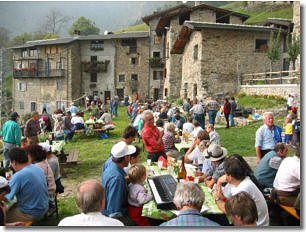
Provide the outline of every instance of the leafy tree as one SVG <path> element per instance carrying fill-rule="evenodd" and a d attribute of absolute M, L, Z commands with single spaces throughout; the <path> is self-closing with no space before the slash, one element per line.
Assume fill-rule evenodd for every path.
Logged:
<path fill-rule="evenodd" d="M 268 44 L 267 57 L 269 58 L 270 62 L 270 72 L 272 72 L 272 66 L 274 62 L 280 59 L 281 51 L 281 44 L 280 35 L 281 31 L 279 30 L 276 36 L 273 30 L 272 33 L 271 31 L 270 38 Z M 272 77 L 272 73 L 270 73 L 270 77 Z"/>
<path fill-rule="evenodd" d="M 287 35 L 286 44 L 289 57 L 288 59 L 292 62 L 292 67 L 294 71 L 295 69 L 295 63 L 300 53 L 300 38 L 293 35 L 291 40 L 290 42 L 290 38 L 289 34 Z"/>
<path fill-rule="evenodd" d="M 86 18 L 82 16 L 73 23 L 69 30 L 69 34 L 72 36 L 75 32 L 76 31 L 80 31 L 80 35 L 94 35 L 99 34 L 100 30 L 95 24 L 95 22 L 91 21 L 92 20 Z"/>
<path fill-rule="evenodd" d="M 16 45 L 20 45 L 26 43 L 28 41 L 34 40 L 33 39 L 33 34 L 31 33 L 24 33 L 20 35 L 14 37 L 10 43 L 11 46 Z"/>

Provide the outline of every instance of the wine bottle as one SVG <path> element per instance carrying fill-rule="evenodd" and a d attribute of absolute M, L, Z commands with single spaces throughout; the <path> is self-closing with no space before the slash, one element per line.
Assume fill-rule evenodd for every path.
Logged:
<path fill-rule="evenodd" d="M 182 162 L 178 172 L 178 180 L 183 179 L 185 179 L 187 174 L 187 173 L 184 163 L 184 157 L 182 157 Z"/>

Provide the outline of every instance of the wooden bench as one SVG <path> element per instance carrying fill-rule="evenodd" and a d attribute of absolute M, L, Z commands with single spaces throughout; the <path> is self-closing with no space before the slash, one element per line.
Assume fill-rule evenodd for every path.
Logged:
<path fill-rule="evenodd" d="M 279 204 L 278 203 L 279 207 L 280 207 L 292 216 L 298 220 L 300 220 L 300 216 L 296 213 L 296 209 L 293 207 L 283 205 Z"/>
<path fill-rule="evenodd" d="M 78 157 L 80 152 L 78 149 L 74 149 L 70 151 L 67 157 L 67 159 L 66 163 L 69 164 L 77 164 Z"/>

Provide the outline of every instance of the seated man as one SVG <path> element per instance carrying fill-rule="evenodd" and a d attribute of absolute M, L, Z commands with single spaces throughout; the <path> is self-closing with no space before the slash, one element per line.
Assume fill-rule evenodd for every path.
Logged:
<path fill-rule="evenodd" d="M 180 115 L 180 111 L 178 110 L 176 110 L 175 114 L 172 118 L 172 123 L 174 123 L 175 127 L 181 130 L 182 130 L 183 125 L 186 121 L 184 117 Z"/>
<path fill-rule="evenodd" d="M 109 125 L 107 124 L 112 124 L 112 119 L 111 115 L 108 111 L 108 109 L 105 109 L 104 113 L 103 114 L 100 118 L 100 120 L 104 121 L 105 123 L 105 124 Z"/>
<path fill-rule="evenodd" d="M 194 128 L 192 122 L 193 119 L 192 116 L 188 116 L 187 118 L 187 122 L 183 124 L 183 132 L 187 132 L 186 131 L 190 133 L 192 132 Z"/>
<path fill-rule="evenodd" d="M 210 188 L 212 188 L 219 178 L 224 175 L 224 162 L 225 158 L 227 155 L 227 149 L 224 148 L 217 144 L 213 143 L 211 143 L 204 153 L 206 159 L 209 159 L 213 164 L 213 168 L 211 176 L 208 176 L 204 175 L 198 180 L 201 182 L 205 181 L 206 185 Z"/>
<path fill-rule="evenodd" d="M 194 128 L 192 132 L 190 134 L 191 136 L 196 137 L 200 131 L 203 131 L 203 128 L 200 126 L 198 121 L 194 119 L 193 119 L 192 123 Z"/>
<path fill-rule="evenodd" d="M 44 174 L 43 170 L 35 165 L 29 163 L 27 155 L 25 151 L 20 148 L 15 148 L 10 151 L 9 155 L 11 160 L 12 168 L 16 171 L 9 183 L 11 190 L 11 192 L 5 196 L 9 200 L 13 200 L 15 195 L 17 199 L 17 204 L 12 207 L 8 212 L 7 217 L 7 222 L 21 221 L 23 222 L 32 221 L 36 221 L 42 218 L 44 214 L 48 211 L 48 190 L 46 178 Z"/>
<path fill-rule="evenodd" d="M 274 190 L 273 188 L 272 196 L 277 199 L 278 203 L 288 206 L 293 206 L 300 191 L 300 149 L 297 149 L 295 156 L 291 157 L 288 157 L 283 160 L 276 174 L 273 184 Z"/>
<path fill-rule="evenodd" d="M 258 215 L 256 205 L 254 201 L 248 193 L 244 192 L 240 192 L 228 200 L 225 205 L 226 214 L 231 218 L 234 225 L 235 226 L 256 226 L 256 222 L 258 219 Z"/>
<path fill-rule="evenodd" d="M 193 162 L 193 164 L 198 165 L 200 170 L 202 169 L 202 165 L 205 159 L 205 158 L 200 151 L 198 146 L 202 140 L 209 140 L 209 136 L 207 132 L 206 131 L 202 131 L 200 132 L 199 132 L 193 143 L 186 153 L 184 157 L 184 159 L 186 163 L 190 163 Z"/>
<path fill-rule="evenodd" d="M 123 226 L 123 223 L 118 220 L 114 219 L 104 216 L 101 212 L 105 205 L 105 190 L 100 181 L 99 181 L 93 179 L 91 180 L 84 181 L 78 185 L 75 200 L 77 205 L 81 212 L 81 214 L 76 215 L 69 217 L 63 218 L 57 226 Z"/>
<path fill-rule="evenodd" d="M 283 143 L 278 143 L 273 150 L 267 153 L 260 161 L 255 171 L 255 176 L 257 180 L 263 188 L 273 188 L 273 182 L 275 178 L 278 169 L 283 159 L 286 158 L 288 151 L 288 147 Z"/>
<path fill-rule="evenodd" d="M 106 193 L 105 208 L 102 212 L 105 215 L 110 217 L 119 219 L 121 221 L 126 225 L 134 225 L 134 223 L 128 216 L 128 188 L 127 183 L 125 179 L 126 173 L 123 168 L 128 166 L 130 159 L 130 155 L 136 151 L 135 147 L 131 145 L 127 145 L 124 141 L 120 141 L 112 147 L 111 151 L 112 157 L 112 161 L 108 168 L 102 173 L 102 183 L 105 188 Z"/>
<path fill-rule="evenodd" d="M 218 226 L 220 225 L 202 216 L 200 213 L 202 206 L 205 200 L 205 195 L 201 187 L 197 184 L 190 182 L 181 182 L 183 183 L 178 183 L 177 187 L 173 201 L 179 211 L 180 211 L 177 217 L 167 222 L 161 224 L 160 226 Z"/>
<path fill-rule="evenodd" d="M 81 116 L 81 113 L 79 112 L 78 111 L 74 117 L 72 117 L 71 122 L 74 126 L 74 130 L 77 130 L 86 129 L 85 122 L 84 124 L 84 120 Z"/>

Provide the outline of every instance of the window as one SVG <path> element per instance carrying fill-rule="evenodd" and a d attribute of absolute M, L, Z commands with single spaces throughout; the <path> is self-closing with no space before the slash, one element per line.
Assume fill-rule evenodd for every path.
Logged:
<path fill-rule="evenodd" d="M 197 96 L 197 84 L 194 84 L 193 87 L 193 97 L 196 98 Z"/>
<path fill-rule="evenodd" d="M 153 52 L 153 58 L 160 58 L 160 52 Z"/>
<path fill-rule="evenodd" d="M 21 52 L 21 56 L 23 57 L 27 57 L 28 52 L 27 51 L 26 49 L 22 49 Z"/>
<path fill-rule="evenodd" d="M 91 82 L 97 82 L 97 73 L 91 73 Z"/>
<path fill-rule="evenodd" d="M 163 71 L 153 71 L 153 80 L 162 80 L 163 78 Z"/>
<path fill-rule="evenodd" d="M 193 51 L 193 56 L 194 60 L 198 60 L 198 45 L 195 45 Z"/>
<path fill-rule="evenodd" d="M 29 63 L 30 70 L 36 70 L 36 63 Z"/>
<path fill-rule="evenodd" d="M 162 37 L 160 36 L 154 36 L 154 44 L 161 44 L 161 41 Z"/>
<path fill-rule="evenodd" d="M 56 90 L 62 90 L 62 85 L 60 80 L 56 80 Z"/>
<path fill-rule="evenodd" d="M 21 101 L 19 103 L 19 109 L 24 110 L 24 103 L 25 102 Z"/>
<path fill-rule="evenodd" d="M 52 46 L 46 46 L 45 49 L 45 53 L 48 54 L 56 54 L 60 51 L 59 50 L 58 46 L 54 45 Z"/>
<path fill-rule="evenodd" d="M 36 103 L 37 102 L 31 102 L 31 111 L 36 111 L 37 110 Z"/>
<path fill-rule="evenodd" d="M 125 82 L 125 75 L 119 75 L 119 82 Z"/>
<path fill-rule="evenodd" d="M 187 13 L 180 14 L 179 17 L 179 25 L 182 25 L 186 20 L 190 20 L 190 13 L 187 12 Z"/>
<path fill-rule="evenodd" d="M 134 81 L 138 81 L 138 75 L 136 74 L 132 74 L 131 76 L 131 80 Z"/>
<path fill-rule="evenodd" d="M 169 89 L 165 88 L 165 97 L 169 96 L 168 95 L 168 90 Z"/>
<path fill-rule="evenodd" d="M 137 65 L 138 63 L 138 58 L 134 58 L 136 57 L 132 58 L 131 59 L 131 64 L 133 65 Z"/>
<path fill-rule="evenodd" d="M 230 22 L 230 14 L 226 13 L 217 12 L 216 15 L 216 23 L 222 23 L 229 24 Z"/>
<path fill-rule="evenodd" d="M 26 83 L 20 82 L 18 86 L 18 90 L 23 92 L 26 91 Z"/>
<path fill-rule="evenodd" d="M 46 59 L 45 64 L 45 70 L 50 70 L 51 69 L 51 65 L 49 59 Z"/>
<path fill-rule="evenodd" d="M 97 56 L 91 56 L 91 62 L 97 62 Z"/>
<path fill-rule="evenodd" d="M 129 46 L 129 52 L 130 54 L 137 53 L 137 43 L 136 39 L 125 39 L 121 41 L 121 46 Z"/>
<path fill-rule="evenodd" d="M 97 40 L 95 41 L 91 41 L 90 49 L 93 50 L 104 50 L 104 41 L 102 40 Z"/>
<path fill-rule="evenodd" d="M 35 49 L 30 49 L 29 52 L 29 56 L 32 57 L 37 56 L 38 55 L 36 47 Z"/>
<path fill-rule="evenodd" d="M 56 69 L 62 69 L 62 66 L 61 61 L 57 61 L 59 62 L 56 62 Z"/>
<path fill-rule="evenodd" d="M 268 40 L 266 39 L 256 39 L 255 44 L 255 52 L 267 52 L 268 46 Z"/>

